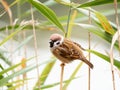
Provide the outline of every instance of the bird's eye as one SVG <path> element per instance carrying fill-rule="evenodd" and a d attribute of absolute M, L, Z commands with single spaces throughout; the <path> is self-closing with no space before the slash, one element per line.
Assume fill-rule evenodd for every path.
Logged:
<path fill-rule="evenodd" d="M 55 43 L 58 45 L 61 43 L 59 42 Z"/>

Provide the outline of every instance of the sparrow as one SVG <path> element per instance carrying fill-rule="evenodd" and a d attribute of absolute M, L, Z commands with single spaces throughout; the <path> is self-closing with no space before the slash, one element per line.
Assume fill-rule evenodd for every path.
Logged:
<path fill-rule="evenodd" d="M 83 54 L 82 50 L 86 50 L 80 46 L 82 45 L 77 44 L 79 43 L 74 42 L 71 40 L 63 37 L 62 35 L 58 34 L 52 34 L 50 37 L 50 43 L 49 41 L 50 46 L 50 50 L 55 57 L 59 59 L 62 63 L 69 63 L 75 60 L 80 60 L 87 64 L 90 68 L 93 68 L 93 64 L 87 60 L 85 56 Z"/>

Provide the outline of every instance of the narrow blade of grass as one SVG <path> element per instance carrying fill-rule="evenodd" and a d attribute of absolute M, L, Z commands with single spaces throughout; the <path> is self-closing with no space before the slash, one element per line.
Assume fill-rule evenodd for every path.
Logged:
<path fill-rule="evenodd" d="M 92 50 L 86 50 L 98 56 L 104 60 L 110 63 L 110 57 L 99 52 Z M 114 60 L 114 64 L 119 70 L 120 68 L 120 61 L 115 59 Z"/>
<path fill-rule="evenodd" d="M 3 52 L 1 50 L 0 53 L 0 59 L 4 61 L 7 65 L 11 66 L 13 64 L 8 60 L 9 59 L 5 57 Z"/>
<path fill-rule="evenodd" d="M 7 90 L 14 90 L 19 87 L 25 85 L 23 83 L 21 84 L 21 83 L 8 88 Z"/>
<path fill-rule="evenodd" d="M 78 6 L 78 8 L 83 7 L 87 7 L 100 5 L 112 3 L 115 1 L 113 0 L 93 0 L 95 1 L 90 1 L 82 4 Z M 117 0 L 117 2 L 120 2 L 120 0 Z"/>
<path fill-rule="evenodd" d="M 83 63 L 82 61 L 76 68 L 72 74 L 69 79 L 70 80 L 66 82 L 63 87 L 63 90 L 67 90 L 67 88 L 72 80 L 71 78 L 74 78 L 77 73 L 80 69 Z"/>
<path fill-rule="evenodd" d="M 85 24 L 75 23 L 75 25 L 77 25 L 85 29 L 86 30 L 87 30 L 102 38 L 108 42 L 111 43 L 112 37 L 112 36 L 104 32 L 104 30 L 102 28 L 94 26 L 94 25 Z M 118 50 L 118 42 L 117 43 L 116 41 L 115 46 Z"/>
<path fill-rule="evenodd" d="M 53 11 L 54 10 L 52 10 L 46 6 L 42 3 L 36 0 L 27 0 L 35 7 L 36 7 L 38 11 L 42 13 L 42 15 L 43 15 L 50 21 L 54 24 L 59 28 L 60 28 L 60 31 L 61 29 L 64 33 L 65 31 L 63 27 L 59 21 L 56 15 Z"/>
<path fill-rule="evenodd" d="M 55 63 L 56 59 L 53 57 L 50 59 L 53 61 L 47 64 L 46 65 L 41 74 L 39 80 L 41 81 L 41 85 L 45 85 L 44 84 L 46 80 L 49 75 L 49 74 L 51 71 Z M 34 87 L 37 87 L 38 85 L 38 81 L 35 86 Z M 34 89 L 35 89 L 36 88 L 34 88 Z"/>
<path fill-rule="evenodd" d="M 41 88 L 42 90 L 45 89 L 54 87 L 60 84 L 60 82 L 57 82 L 52 84 L 46 85 L 41 86 Z M 73 80 L 78 78 L 80 77 L 76 77 L 63 81 L 63 83 L 66 83 L 70 81 L 71 80 Z M 33 90 L 41 90 L 37 88 L 35 89 Z"/>
<path fill-rule="evenodd" d="M 31 78 L 27 78 L 25 79 L 21 79 L 15 80 L 6 84 L 7 85 L 11 85 L 19 83 L 23 83 L 25 81 L 33 79 Z"/>
<path fill-rule="evenodd" d="M 77 15 L 77 11 L 75 10 L 74 10 L 72 15 L 70 19 L 69 17 L 70 21 L 69 23 L 74 23 L 74 21 Z M 72 31 L 73 25 L 69 25 L 68 28 L 67 37 L 70 38 Z"/>
<path fill-rule="evenodd" d="M 109 22 L 105 16 L 98 12 L 95 12 L 95 14 L 99 20 L 100 22 L 100 23 L 106 32 L 113 35 L 115 32 L 115 31 L 112 27 Z"/>
<path fill-rule="evenodd" d="M 101 23 L 100 23 L 95 14 L 97 11 L 93 9 L 89 8 L 81 9 L 83 8 L 77 8 L 77 10 L 81 13 L 86 16 L 89 16 L 88 10 L 92 11 L 91 12 L 91 17 L 96 24 L 100 27 L 102 27 Z M 108 16 L 109 15 L 114 15 L 114 10 L 105 10 L 103 13 L 102 11 L 103 15 Z M 116 26 L 113 22 L 109 21 L 108 21 L 110 24 L 114 29 L 115 30 L 117 30 L 117 27 Z M 120 12 L 119 8 L 118 11 L 119 12 Z M 100 14 L 101 14 L 101 13 L 100 12 Z M 112 14 L 110 14 L 110 13 L 111 13 Z"/>
<path fill-rule="evenodd" d="M 0 80 L 0 86 L 4 86 L 7 82 L 15 77 L 30 71 L 36 68 L 36 64 L 31 64 L 33 65 L 30 65 L 23 69 L 13 73 L 10 75 L 6 77 L 4 77 L 4 78 Z M 48 61 L 43 62 L 38 64 L 38 66 L 45 64 L 49 62 L 52 62 L 48 60 Z M 4 72 L 3 71 L 0 73 L 0 74 Z M 21 65 L 21 64 L 20 63 L 20 65 Z M 15 66 L 14 65 L 14 67 L 15 67 Z M 12 66 L 12 68 L 13 68 L 13 67 Z"/>
<path fill-rule="evenodd" d="M 20 31 L 24 29 L 25 25 L 22 26 L 18 27 L 20 28 L 16 28 L 18 29 L 16 30 L 4 39 L 0 42 L 0 46 L 4 44 L 5 43 L 15 35 L 20 32 Z"/>
<path fill-rule="evenodd" d="M 12 70 L 21 65 L 21 63 L 17 64 L 8 68 L 1 71 L 0 74 L 1 75 L 2 75 Z"/>
<path fill-rule="evenodd" d="M 5 0 L 1 0 L 0 2 L 1 2 L 7 12 L 9 16 L 10 22 L 11 25 L 12 23 L 12 12 L 8 4 Z"/>
<path fill-rule="evenodd" d="M 32 36 L 28 36 L 25 40 L 21 41 L 23 42 L 18 45 L 18 47 L 11 53 L 15 53 L 17 51 L 27 43 L 33 38 L 33 35 L 30 35 Z"/>

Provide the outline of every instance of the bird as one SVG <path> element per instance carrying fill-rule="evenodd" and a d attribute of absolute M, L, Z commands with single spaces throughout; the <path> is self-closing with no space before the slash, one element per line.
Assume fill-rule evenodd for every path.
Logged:
<path fill-rule="evenodd" d="M 54 56 L 58 59 L 63 63 L 69 63 L 75 60 L 80 60 L 87 64 L 92 70 L 93 68 L 93 64 L 89 61 L 87 60 L 82 51 L 82 50 L 86 50 L 85 49 L 81 47 L 81 45 L 75 42 L 74 42 L 71 40 L 67 38 L 64 38 L 62 35 L 55 33 L 51 35 L 49 39 L 50 39 L 49 43 L 50 47 L 50 50 Z"/>

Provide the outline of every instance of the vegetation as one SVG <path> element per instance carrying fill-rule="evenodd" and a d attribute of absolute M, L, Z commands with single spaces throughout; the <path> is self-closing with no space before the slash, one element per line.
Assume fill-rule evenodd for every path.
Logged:
<path fill-rule="evenodd" d="M 10 0 L 0 0 L 0 7 L 2 8 L 0 11 L 0 22 L 2 22 L 4 16 L 9 15 L 6 17 L 10 19 L 6 22 L 10 22 L 6 25 L 1 25 L 0 28 L 0 63 L 0 89 L 15 90 L 22 87 L 26 89 L 26 90 L 30 87 L 26 85 L 34 79 L 33 77 L 29 78 L 28 79 L 27 74 L 33 70 L 37 70 L 38 77 L 36 78 L 38 79 L 35 83 L 35 85 L 31 88 L 34 90 L 42 90 L 54 87 L 58 85 L 63 82 L 59 82 L 48 84 L 46 86 L 45 82 L 47 82 L 47 78 L 50 77 L 50 74 L 54 65 L 56 64 L 56 60 L 57 59 L 52 56 L 48 58 L 50 59 L 43 62 L 39 61 L 39 56 L 37 52 L 38 47 L 37 46 L 36 34 L 36 30 L 47 30 L 47 32 L 62 32 L 62 33 L 66 38 L 70 38 L 71 36 L 73 26 L 77 26 L 83 28 L 83 29 L 88 31 L 89 35 L 93 34 L 101 38 L 110 44 L 110 52 L 107 52 L 107 54 L 102 53 L 98 51 L 91 49 L 87 49 L 88 53 L 91 53 L 97 56 L 110 63 L 111 64 L 111 68 L 113 81 L 113 89 L 115 90 L 114 75 L 115 70 L 113 66 L 115 66 L 118 70 L 119 72 L 120 68 L 120 61 L 116 58 L 114 58 L 114 49 L 118 54 L 120 51 L 120 30 L 118 17 L 120 13 L 120 7 L 119 9 L 117 5 L 119 5 L 120 0 L 116 1 L 117 0 L 97 0 L 81 3 L 75 3 L 75 0 L 74 1 L 56 0 L 47 0 L 47 1 L 43 3 L 37 0 L 13 0 L 13 2 L 7 2 Z M 67 90 L 68 87 L 72 81 L 72 80 L 80 78 L 81 77 L 76 77 L 76 75 L 80 69 L 82 65 L 82 63 L 80 63 L 71 74 L 71 75 L 68 80 L 63 80 L 64 85 L 63 86 L 63 90 Z M 58 17 L 56 13 L 50 8 L 50 6 L 54 6 L 57 5 L 62 5 L 69 9 L 68 13 L 70 13 L 67 15 Z M 34 40 L 34 52 L 33 50 L 34 55 L 32 56 L 27 56 L 26 46 L 33 38 Z M 114 8 L 112 9 L 98 10 L 94 9 L 94 7 L 98 7 L 103 5 L 107 5 L 109 4 L 114 6 Z M 37 17 L 36 19 L 34 13 L 44 16 L 46 20 L 42 22 L 37 21 Z M 13 8 L 16 9 L 13 7 L 17 7 L 17 14 L 15 11 L 15 15 L 16 13 L 18 19 L 15 19 L 13 13 Z M 107 18 L 111 15 L 115 15 L 115 20 L 116 22 L 111 21 Z M 25 6 L 23 5 L 27 5 L 30 7 L 25 9 L 26 10 L 22 12 L 22 6 Z M 19 58 L 20 60 L 14 58 L 15 55 L 19 55 L 21 53 L 22 58 Z M 33 31 L 32 35 L 26 35 L 26 31 Z M 37 63 L 28 63 L 33 60 L 37 61 L 35 62 Z M 41 67 L 44 66 L 43 70 L 39 70 L 39 67 Z M 14 63 L 14 62 L 13 60 L 20 61 L 16 63 Z M 30 19 L 25 21 L 25 18 Z M 88 20 L 88 23 L 83 23 Z M 14 46 L 18 46 L 14 49 L 13 48 Z M 16 41 L 17 45 L 13 43 Z M 67 30 L 64 28 L 67 27 Z M 89 43 L 89 47 L 91 48 L 90 45 Z M 91 42 L 91 40 L 88 41 Z"/>

